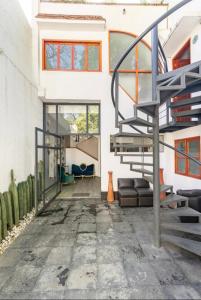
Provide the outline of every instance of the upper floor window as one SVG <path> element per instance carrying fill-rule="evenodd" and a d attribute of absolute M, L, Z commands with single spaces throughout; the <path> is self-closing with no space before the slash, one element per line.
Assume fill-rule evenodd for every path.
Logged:
<path fill-rule="evenodd" d="M 196 178 L 201 179 L 201 167 L 197 164 L 191 160 L 176 152 L 175 153 L 175 173 L 187 176 Z M 175 147 L 179 150 L 186 153 L 194 158 L 199 161 L 201 156 L 200 151 L 200 137 L 194 137 L 190 138 L 177 140 L 175 142 Z"/>
<path fill-rule="evenodd" d="M 147 43 L 142 40 L 129 54 L 122 64 L 119 69 L 119 81 L 120 85 L 125 92 L 136 102 L 144 102 L 150 100 L 151 87 L 152 79 L 151 50 Z M 116 31 L 110 31 L 109 36 L 109 62 L 110 72 L 113 72 L 114 69 L 121 57 L 138 36 L 126 32 Z"/>
<path fill-rule="evenodd" d="M 48 70 L 76 71 L 97 71 L 95 72 L 101 71 L 101 42 L 74 42 L 52 41 L 44 41 L 44 48 L 43 59 L 44 57 L 43 65 L 43 69 Z"/>

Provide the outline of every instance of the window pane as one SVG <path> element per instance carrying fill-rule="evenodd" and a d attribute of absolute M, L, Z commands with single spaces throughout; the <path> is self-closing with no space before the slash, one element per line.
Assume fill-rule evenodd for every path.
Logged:
<path fill-rule="evenodd" d="M 119 73 L 119 81 L 120 85 L 125 91 L 128 94 L 133 98 L 135 99 L 136 97 L 136 75 L 132 73 Z"/>
<path fill-rule="evenodd" d="M 86 118 L 86 105 L 60 105 L 58 108 L 58 131 L 60 135 L 65 135 L 71 133 L 86 133 L 86 123 L 87 125 Z"/>
<path fill-rule="evenodd" d="M 99 46 L 88 46 L 88 70 L 92 70 L 97 71 L 99 70 Z"/>
<path fill-rule="evenodd" d="M 95 105 L 89 105 L 88 108 L 88 132 L 91 133 L 99 133 L 99 106 Z"/>
<path fill-rule="evenodd" d="M 186 168 L 186 160 L 181 158 L 178 158 L 177 163 L 178 168 L 178 172 L 181 173 L 185 174 Z"/>
<path fill-rule="evenodd" d="M 57 69 L 57 50 L 58 48 L 56 44 L 46 44 L 46 69 Z"/>
<path fill-rule="evenodd" d="M 75 46 L 74 47 L 74 69 L 77 70 L 84 70 L 86 69 L 85 62 L 85 56 L 86 50 L 85 46 L 81 45 L 77 45 Z"/>
<path fill-rule="evenodd" d="M 56 133 L 56 105 L 46 105 L 46 131 L 53 133 Z"/>
<path fill-rule="evenodd" d="M 200 155 L 199 150 L 200 152 L 200 143 L 199 139 L 197 140 L 193 140 L 188 142 L 189 149 L 189 153 L 190 155 L 195 157 L 199 157 Z"/>
<path fill-rule="evenodd" d="M 134 37 L 128 34 L 115 32 L 110 33 L 110 68 L 113 70 L 121 57 L 123 54 L 129 47 L 134 41 L 135 39 Z M 131 52 L 121 65 L 120 70 L 135 70 L 136 68 L 136 52 L 137 51 L 133 50 Z"/>
<path fill-rule="evenodd" d="M 63 69 L 68 69 L 68 70 L 72 68 L 72 46 L 66 45 L 61 45 L 60 48 L 60 68 Z"/>
<path fill-rule="evenodd" d="M 194 162 L 190 160 L 189 161 L 189 174 L 192 175 L 197 176 L 201 176 L 201 170 L 200 166 L 199 166 Z"/>
<path fill-rule="evenodd" d="M 139 80 L 138 97 L 138 102 L 141 103 L 149 101 L 153 100 L 152 99 L 152 75 L 150 74 L 146 74 L 143 73 L 139 74 Z"/>
<path fill-rule="evenodd" d="M 183 152 L 187 152 L 185 150 L 185 142 L 183 141 L 178 141 L 176 144 L 176 148 L 181 151 Z M 183 157 L 181 154 L 177 153 L 176 154 L 177 156 L 182 157 Z"/>
<path fill-rule="evenodd" d="M 138 69 L 141 70 L 150 70 L 152 69 L 151 62 L 151 51 L 145 44 L 141 42 L 138 46 Z"/>

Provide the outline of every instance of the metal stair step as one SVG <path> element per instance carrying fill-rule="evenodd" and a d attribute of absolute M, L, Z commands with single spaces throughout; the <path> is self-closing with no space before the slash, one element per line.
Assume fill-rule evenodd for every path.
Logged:
<path fill-rule="evenodd" d="M 114 143 L 113 146 L 115 148 L 123 147 L 126 148 L 130 149 L 129 148 L 141 147 L 145 146 L 143 147 L 152 147 L 153 145 L 152 143 L 148 144 L 150 143 L 117 143 L 119 144 Z"/>
<path fill-rule="evenodd" d="M 199 122 L 197 121 L 191 121 L 189 122 L 179 122 L 173 123 L 173 122 L 169 124 L 161 125 L 159 129 L 160 133 L 171 132 L 172 132 L 180 130 L 191 127 L 199 125 Z"/>
<path fill-rule="evenodd" d="M 178 237 L 171 235 L 166 234 L 162 234 L 161 237 L 162 241 L 171 243 L 172 244 L 186 250 L 199 256 L 201 256 L 201 244 L 200 242 L 185 238 Z"/>
<path fill-rule="evenodd" d="M 197 96 L 197 97 L 190 98 L 182 100 L 180 100 L 176 102 L 172 102 L 170 106 L 172 109 L 177 108 L 179 108 L 185 106 L 192 105 L 190 106 L 197 105 L 201 104 L 201 96 Z"/>
<path fill-rule="evenodd" d="M 193 234 L 201 236 L 201 224 L 199 223 L 167 223 L 162 223 L 161 226 L 165 229 L 177 231 L 187 233 Z"/>
<path fill-rule="evenodd" d="M 151 116 L 155 115 L 154 114 L 155 108 L 156 105 L 161 104 L 157 101 L 150 101 L 148 102 L 140 103 L 136 105 L 136 109 L 142 112 Z"/>
<path fill-rule="evenodd" d="M 140 169 L 132 168 L 132 165 L 130 170 L 135 172 L 140 173 L 151 175 L 153 175 L 153 171 L 147 170 L 143 168 Z"/>
<path fill-rule="evenodd" d="M 201 108 L 197 109 L 189 110 L 178 112 L 173 112 L 172 115 L 174 117 L 189 117 L 187 116 L 192 117 L 200 117 L 201 115 Z"/>
<path fill-rule="evenodd" d="M 138 117 L 131 117 L 133 118 L 129 118 L 121 121 L 119 123 L 123 125 L 130 125 L 132 124 L 140 126 L 153 127 L 153 123 L 150 122 L 145 120 Z"/>
<path fill-rule="evenodd" d="M 160 188 L 160 192 L 165 192 L 174 188 L 173 187 L 172 185 L 161 185 Z"/>
<path fill-rule="evenodd" d="M 153 154 L 149 153 L 151 154 L 145 153 L 144 154 L 142 153 L 141 152 L 132 154 L 133 153 L 127 153 L 117 152 L 119 153 L 115 153 L 114 156 L 122 156 L 122 155 L 126 157 L 143 157 L 141 156 L 148 157 L 153 157 Z"/>
<path fill-rule="evenodd" d="M 153 176 L 143 176 L 143 178 L 152 184 L 153 184 Z"/>
<path fill-rule="evenodd" d="M 174 77 L 179 75 L 180 74 L 189 73 L 187 72 L 195 73 L 199 74 L 199 68 L 201 64 L 201 61 L 199 61 L 194 63 L 193 63 L 180 68 L 178 68 L 174 70 L 164 73 L 165 74 L 160 74 L 157 76 L 157 80 L 158 82 L 166 80 L 171 77 Z"/>
<path fill-rule="evenodd" d="M 180 217 L 184 216 L 182 217 L 197 217 L 201 218 L 201 213 L 189 207 L 182 207 L 180 208 L 173 209 L 169 208 L 161 208 L 161 211 L 160 209 L 161 214 L 171 216 Z"/>
<path fill-rule="evenodd" d="M 144 138 L 148 138 L 153 139 L 153 135 L 151 134 L 145 134 L 147 133 L 143 134 L 132 133 L 126 132 L 121 132 L 123 133 L 119 133 L 112 135 L 115 137 L 129 137 Z"/>
<path fill-rule="evenodd" d="M 167 196 L 165 200 L 160 202 L 161 207 L 162 206 L 170 204 L 176 202 L 183 202 L 183 201 L 187 202 L 189 200 L 187 199 L 189 198 L 185 197 L 179 195 L 171 194 Z"/>

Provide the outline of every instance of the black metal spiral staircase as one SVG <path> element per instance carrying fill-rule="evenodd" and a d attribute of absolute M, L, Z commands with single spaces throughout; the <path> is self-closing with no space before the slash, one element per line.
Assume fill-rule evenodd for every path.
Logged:
<path fill-rule="evenodd" d="M 201 104 L 201 96 L 194 97 L 176 102 L 172 102 L 172 98 L 179 96 L 201 91 L 201 61 L 186 66 L 172 71 L 168 71 L 167 63 L 163 49 L 159 41 L 158 34 L 158 24 L 170 15 L 193 0 L 183 0 L 178 4 L 163 15 L 142 33 L 122 56 L 113 73 L 111 89 L 112 100 L 115 107 L 115 127 L 119 129 L 118 133 L 114 135 L 114 141 L 115 155 L 120 157 L 120 163 L 130 165 L 130 170 L 139 173 L 153 184 L 154 200 L 154 237 L 156 246 L 160 247 L 162 241 L 169 242 L 184 249 L 201 256 L 201 244 L 198 237 L 201 237 L 201 223 L 190 223 L 187 224 L 175 222 L 171 223 L 171 219 L 183 216 L 198 217 L 199 221 L 201 222 L 201 214 L 188 207 L 188 198 L 173 194 L 173 186 L 167 185 L 160 185 L 160 159 L 159 148 L 160 144 L 180 153 L 200 166 L 201 162 L 173 147 L 159 140 L 159 132 L 171 132 L 201 124 L 201 108 L 193 109 L 175 113 L 175 109 L 189 105 L 193 108 Z M 134 106 L 134 113 L 132 117 L 126 119 L 119 111 L 119 68 L 124 60 L 130 52 L 150 31 L 152 35 L 152 95 L 149 102 L 140 103 Z M 119 144 L 116 139 L 127 137 L 138 139 L 137 145 L 144 147 L 149 139 L 148 145 L 153 147 L 153 154 L 147 153 L 125 153 L 119 152 Z M 159 110 L 162 105 L 166 107 L 166 125 L 159 126 Z M 168 205 L 185 202 L 185 206 L 174 209 L 170 209 Z M 164 201 L 160 201 L 160 193 L 169 191 L 169 194 Z M 124 132 L 125 125 L 131 127 L 134 132 Z M 187 122 L 183 122 L 182 117 L 188 117 L 191 119 Z M 151 162 L 146 160 L 150 155 L 154 160 Z M 139 112 L 144 113 L 143 116 L 139 116 Z M 166 222 L 161 223 L 161 219 Z M 185 236 L 180 236 L 181 232 Z M 145 129 L 143 132 L 141 126 Z M 121 146 L 125 146 L 122 142 Z"/>

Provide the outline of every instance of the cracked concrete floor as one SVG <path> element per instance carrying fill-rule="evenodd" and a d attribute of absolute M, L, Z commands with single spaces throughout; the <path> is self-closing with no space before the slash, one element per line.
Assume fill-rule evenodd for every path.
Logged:
<path fill-rule="evenodd" d="M 171 247 L 157 249 L 152 246 L 152 208 L 120 208 L 116 202 L 108 207 L 106 202 L 96 199 L 70 201 L 57 199 L 51 204 L 51 208 L 56 210 L 52 215 L 39 217 L 35 219 L 0 258 L 0 299 L 201 299 L 201 261 L 196 257 L 178 249 Z M 56 209 L 59 207 L 64 210 Z"/>

